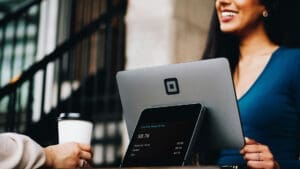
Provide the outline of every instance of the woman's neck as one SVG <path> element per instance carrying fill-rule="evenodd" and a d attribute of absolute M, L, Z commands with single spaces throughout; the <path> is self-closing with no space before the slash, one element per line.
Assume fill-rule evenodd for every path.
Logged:
<path fill-rule="evenodd" d="M 267 34 L 264 29 L 259 29 L 251 33 L 248 32 L 247 36 L 243 36 L 240 40 L 240 44 L 239 48 L 240 50 L 240 58 L 241 60 L 244 59 L 256 57 L 259 57 L 271 54 L 272 53 L 278 48 L 278 45 L 271 41 L 267 35 Z"/>

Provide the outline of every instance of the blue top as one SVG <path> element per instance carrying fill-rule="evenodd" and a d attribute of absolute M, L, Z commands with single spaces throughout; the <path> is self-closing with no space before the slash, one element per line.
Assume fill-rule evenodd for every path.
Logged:
<path fill-rule="evenodd" d="M 300 169 L 299 153 L 300 137 L 300 49 L 296 49 L 281 47 L 275 51 L 261 74 L 250 88 L 238 101 L 243 129 L 245 136 L 253 139 L 263 144 L 268 145 L 275 158 L 280 165 L 282 169 Z M 221 165 L 246 165 L 246 162 L 239 153 L 239 150 L 227 150 L 222 151 L 218 162 Z"/>

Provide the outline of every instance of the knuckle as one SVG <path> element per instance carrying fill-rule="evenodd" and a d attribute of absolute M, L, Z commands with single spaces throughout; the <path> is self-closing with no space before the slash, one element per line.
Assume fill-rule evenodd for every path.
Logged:
<path fill-rule="evenodd" d="M 73 152 L 75 156 L 79 156 L 81 152 L 79 148 L 76 148 L 76 150 L 75 148 Z"/>
<path fill-rule="evenodd" d="M 261 149 L 265 151 L 270 151 L 268 146 L 264 145 L 261 145 Z"/>
<path fill-rule="evenodd" d="M 267 165 L 269 169 L 270 168 L 273 169 L 275 166 L 273 161 L 267 161 Z"/>
<path fill-rule="evenodd" d="M 269 159 L 273 160 L 274 158 L 272 154 L 270 152 L 269 157 Z"/>

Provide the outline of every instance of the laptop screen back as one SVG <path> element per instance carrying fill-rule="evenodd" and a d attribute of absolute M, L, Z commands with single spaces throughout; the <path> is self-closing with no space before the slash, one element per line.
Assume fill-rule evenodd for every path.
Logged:
<path fill-rule="evenodd" d="M 123 71 L 117 73 L 117 82 L 121 99 L 123 111 L 129 138 L 131 138 L 138 121 L 139 116 L 144 109 L 150 107 L 159 107 L 165 105 L 172 105 L 183 104 L 200 103 L 208 109 L 208 117 L 206 121 L 207 125 L 206 130 L 205 142 L 210 144 L 203 146 L 213 149 L 236 148 L 241 148 L 244 144 L 244 139 L 234 88 L 229 64 L 226 58 L 220 58 L 216 59 L 202 60 L 199 61 L 143 68 Z"/>

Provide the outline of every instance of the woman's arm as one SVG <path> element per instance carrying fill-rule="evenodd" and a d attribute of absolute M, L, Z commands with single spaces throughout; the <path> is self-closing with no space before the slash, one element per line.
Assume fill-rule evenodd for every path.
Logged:
<path fill-rule="evenodd" d="M 4 134 L 0 134 L 0 164 L 1 168 L 18 168 L 27 169 L 38 168 L 42 166 L 45 162 L 46 158 L 42 147 L 35 142 L 27 136 L 19 134 L 13 133 L 2 133 Z"/>
<path fill-rule="evenodd" d="M 33 140 L 27 136 L 15 133 L 2 133 L 0 136 L 0 164 L 1 168 L 27 169 L 34 169 L 43 167 L 56 168 L 73 168 L 84 167 L 86 168 L 90 166 L 88 163 L 92 160 L 92 153 L 91 146 L 89 145 L 72 142 L 61 144 L 53 145 L 43 148 Z"/>

